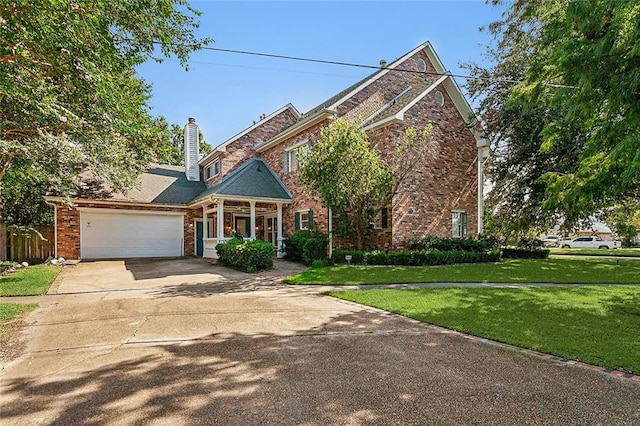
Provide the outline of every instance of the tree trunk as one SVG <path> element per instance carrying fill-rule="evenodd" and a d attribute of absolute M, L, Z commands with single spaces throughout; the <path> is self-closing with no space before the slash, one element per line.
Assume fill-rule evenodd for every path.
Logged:
<path fill-rule="evenodd" d="M 0 182 L 3 178 L 3 177 L 11 163 L 13 156 L 11 155 L 6 156 L 8 157 L 3 157 L 2 160 L 2 165 L 0 169 Z"/>

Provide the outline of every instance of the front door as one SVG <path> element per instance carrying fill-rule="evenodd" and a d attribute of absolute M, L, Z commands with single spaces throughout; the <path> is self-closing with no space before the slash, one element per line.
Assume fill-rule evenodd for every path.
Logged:
<path fill-rule="evenodd" d="M 269 242 L 275 246 L 277 246 L 277 217 L 266 217 L 265 220 L 265 240 Z"/>
<path fill-rule="evenodd" d="M 250 227 L 250 217 L 236 216 L 235 219 L 235 228 L 236 232 L 242 236 L 243 238 L 247 238 L 251 236 Z"/>
<path fill-rule="evenodd" d="M 201 221 L 197 221 L 196 224 L 196 256 L 202 257 L 203 255 L 203 222 Z"/>

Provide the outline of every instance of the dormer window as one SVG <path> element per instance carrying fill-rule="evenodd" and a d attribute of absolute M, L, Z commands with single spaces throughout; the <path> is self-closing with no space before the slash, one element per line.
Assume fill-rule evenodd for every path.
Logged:
<path fill-rule="evenodd" d="M 220 174 L 221 170 L 221 159 L 219 158 L 205 168 L 205 179 L 207 180 L 216 176 Z"/>

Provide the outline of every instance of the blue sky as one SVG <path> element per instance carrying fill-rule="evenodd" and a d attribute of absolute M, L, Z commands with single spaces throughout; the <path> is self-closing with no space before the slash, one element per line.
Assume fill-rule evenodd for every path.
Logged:
<path fill-rule="evenodd" d="M 381 59 L 391 62 L 425 41 L 430 41 L 447 69 L 455 74 L 467 74 L 458 64 L 470 61 L 483 62 L 484 45 L 491 41 L 489 36 L 479 31 L 480 27 L 500 18 L 501 10 L 478 0 L 461 1 L 370 1 L 366 2 L 336 1 L 288 1 L 282 2 L 260 1 L 190 1 L 191 5 L 203 12 L 197 35 L 215 39 L 210 47 L 373 65 L 378 65 Z M 138 74 L 153 86 L 152 115 L 164 115 L 169 122 L 184 125 L 189 117 L 195 117 L 207 141 L 216 146 L 248 127 L 263 114 L 268 114 L 291 102 L 300 112 L 305 112 L 369 74 L 374 70 L 200 50 L 192 55 L 189 71 L 185 71 L 176 60 L 167 60 L 160 64 L 150 62 L 138 67 Z M 464 88 L 465 79 L 457 78 L 458 83 Z"/>

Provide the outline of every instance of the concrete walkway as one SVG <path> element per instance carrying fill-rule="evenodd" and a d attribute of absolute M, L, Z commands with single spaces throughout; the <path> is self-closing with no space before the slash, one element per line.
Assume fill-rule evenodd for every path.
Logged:
<path fill-rule="evenodd" d="M 21 337 L 28 343 L 23 357 L 3 366 L 0 375 L 0 424 L 250 424 L 315 425 L 338 424 L 365 425 L 382 424 L 640 424 L 640 382 L 619 378 L 487 342 L 366 307 L 322 296 L 319 289 L 281 285 L 279 279 L 297 266 L 279 262 L 277 271 L 256 275 L 243 274 L 193 259 L 163 261 L 84 263 L 66 269 L 50 295 L 42 297 L 40 307 L 29 316 Z"/>

